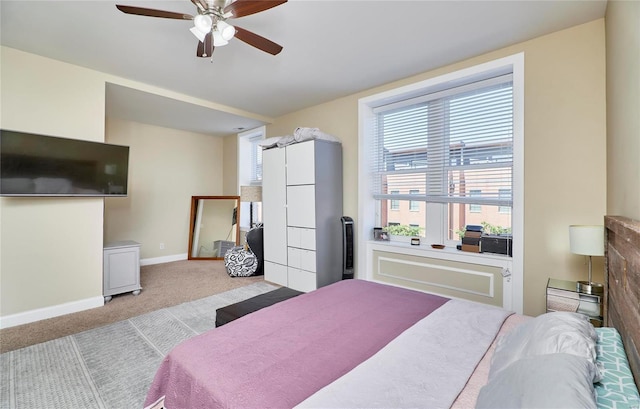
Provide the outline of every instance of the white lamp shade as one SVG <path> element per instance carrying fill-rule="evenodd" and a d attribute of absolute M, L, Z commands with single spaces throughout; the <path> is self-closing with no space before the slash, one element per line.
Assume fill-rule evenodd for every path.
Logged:
<path fill-rule="evenodd" d="M 262 202 L 262 186 L 241 186 L 241 190 L 240 199 L 241 202 Z"/>
<path fill-rule="evenodd" d="M 206 33 L 201 32 L 198 28 L 194 27 L 193 26 L 190 30 L 198 39 L 200 42 L 204 42 L 206 34 Z"/>
<path fill-rule="evenodd" d="M 205 34 L 209 32 L 211 29 L 213 22 L 212 18 L 211 17 L 207 15 L 200 14 L 194 17 L 194 24 L 197 29 L 201 32 Z"/>
<path fill-rule="evenodd" d="M 221 32 L 215 31 L 213 31 L 213 42 L 215 47 L 218 47 L 223 46 L 228 44 L 228 41 L 224 39 L 220 33 Z"/>
<path fill-rule="evenodd" d="M 604 256 L 604 226 L 598 225 L 569 225 L 570 241 L 570 251 L 575 254 L 594 256 Z"/>
<path fill-rule="evenodd" d="M 223 39 L 227 41 L 231 40 L 234 36 L 236 31 L 235 27 L 234 27 L 223 21 L 218 21 L 216 25 L 217 29 L 220 33 Z"/>

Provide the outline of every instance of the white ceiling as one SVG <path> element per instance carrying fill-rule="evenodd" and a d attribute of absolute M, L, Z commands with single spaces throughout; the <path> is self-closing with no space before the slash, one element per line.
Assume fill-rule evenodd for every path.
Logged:
<path fill-rule="evenodd" d="M 258 14 L 228 21 L 269 39 L 285 47 L 279 55 L 273 56 L 233 38 L 227 46 L 215 48 L 213 60 L 195 57 L 197 40 L 188 30 L 194 25 L 189 21 L 129 15 L 116 10 L 115 3 L 193 14 L 196 9 L 189 0 L 168 1 L 160 0 L 18 1 L 2 0 L 0 4 L 0 38 L 2 45 L 111 74 L 224 106 L 217 109 L 111 84 L 107 87 L 107 115 L 162 126 L 220 135 L 238 132 L 237 128 L 251 129 L 276 117 L 529 39 L 603 17 L 607 0 L 467 1 L 295 0 Z"/>

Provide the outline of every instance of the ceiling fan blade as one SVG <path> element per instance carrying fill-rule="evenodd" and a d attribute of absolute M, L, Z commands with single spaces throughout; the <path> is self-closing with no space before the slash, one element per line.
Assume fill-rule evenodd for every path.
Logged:
<path fill-rule="evenodd" d="M 207 10 L 207 5 L 205 1 L 203 0 L 191 0 L 192 3 L 197 7 L 199 11 L 203 12 Z"/>
<path fill-rule="evenodd" d="M 287 0 L 237 0 L 224 8 L 224 14 L 231 13 L 234 18 L 242 17 L 260 12 L 277 6 L 287 2 Z"/>
<path fill-rule="evenodd" d="M 122 5 L 115 5 L 119 10 L 127 14 L 131 14 L 145 16 L 165 18 L 175 19 L 190 20 L 194 19 L 192 15 L 174 12 L 152 9 L 144 8 Z"/>
<path fill-rule="evenodd" d="M 197 56 L 205 58 L 207 57 L 211 57 L 215 48 L 213 44 L 212 35 L 211 31 L 205 35 L 204 42 L 199 42 L 197 49 Z"/>
<path fill-rule="evenodd" d="M 235 37 L 244 42 L 261 50 L 271 54 L 276 55 L 282 51 L 283 47 L 267 39 L 252 32 L 237 26 L 235 26 L 236 32 Z"/>

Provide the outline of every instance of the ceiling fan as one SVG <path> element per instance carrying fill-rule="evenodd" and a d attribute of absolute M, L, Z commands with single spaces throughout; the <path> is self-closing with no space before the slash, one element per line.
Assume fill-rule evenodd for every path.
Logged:
<path fill-rule="evenodd" d="M 234 37 L 269 54 L 276 55 L 281 52 L 283 47 L 246 29 L 228 24 L 226 20 L 232 18 L 238 18 L 264 11 L 287 2 L 287 0 L 236 0 L 227 5 L 227 0 L 189 0 L 197 7 L 197 15 L 193 16 L 188 14 L 123 5 L 115 5 L 119 10 L 127 14 L 194 21 L 194 26 L 189 30 L 199 39 L 196 55 L 200 57 L 211 57 L 216 46 L 224 46 Z"/>

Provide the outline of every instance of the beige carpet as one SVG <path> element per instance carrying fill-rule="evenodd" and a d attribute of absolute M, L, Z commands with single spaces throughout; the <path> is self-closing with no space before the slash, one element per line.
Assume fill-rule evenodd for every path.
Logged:
<path fill-rule="evenodd" d="M 115 296 L 105 306 L 32 323 L 0 330 L 0 353 L 14 350 L 123 320 L 159 309 L 206 297 L 263 280 L 263 276 L 247 277 L 228 277 L 222 260 L 186 260 L 141 267 L 141 280 L 142 292 L 137 296 L 128 293 Z"/>

